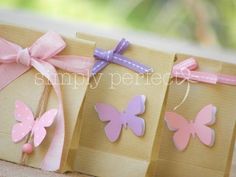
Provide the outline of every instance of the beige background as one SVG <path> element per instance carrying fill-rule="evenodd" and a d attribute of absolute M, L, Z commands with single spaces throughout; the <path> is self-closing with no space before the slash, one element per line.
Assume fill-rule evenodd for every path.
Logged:
<path fill-rule="evenodd" d="M 121 37 L 125 37 L 131 41 L 140 44 L 160 50 L 169 51 L 189 54 L 212 58 L 218 59 L 229 62 L 236 63 L 235 57 L 236 55 L 234 52 L 217 48 L 206 49 L 195 45 L 177 41 L 159 38 L 145 33 L 139 33 L 131 31 L 125 31 L 110 29 L 99 29 L 86 24 L 77 23 L 73 22 L 65 22 L 61 21 L 53 20 L 33 14 L 25 12 L 17 11 L 11 11 L 0 9 L 0 23 L 8 23 L 21 25 L 29 27 L 46 31 L 51 29 L 65 35 L 73 36 L 76 31 L 84 32 L 88 32 L 94 34 L 107 35 L 116 39 L 120 39 Z M 34 176 L 41 177 L 39 176 L 62 177 L 70 176 L 77 177 L 84 177 L 86 176 L 77 173 L 61 174 L 46 172 L 28 167 L 19 166 L 8 162 L 0 161 L 0 177 L 16 177 Z M 234 154 L 234 158 L 232 168 L 231 177 L 236 177 L 236 152 Z"/>

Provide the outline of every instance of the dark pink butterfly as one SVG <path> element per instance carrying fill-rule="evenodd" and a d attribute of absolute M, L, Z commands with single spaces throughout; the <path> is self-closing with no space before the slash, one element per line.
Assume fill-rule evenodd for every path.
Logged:
<path fill-rule="evenodd" d="M 200 141 L 204 144 L 211 147 L 214 144 L 215 140 L 215 133 L 213 129 L 207 126 L 213 125 L 215 122 L 216 106 L 215 108 L 212 104 L 206 106 L 199 112 L 194 120 L 189 121 L 180 115 L 174 112 L 166 112 L 165 116 L 165 120 L 169 129 L 175 132 L 173 138 L 174 143 L 177 149 L 181 151 L 183 151 L 187 146 L 189 142 L 191 135 L 194 137 L 197 135 Z"/>
<path fill-rule="evenodd" d="M 123 126 L 125 128 L 129 127 L 136 136 L 143 136 L 145 131 L 145 120 L 137 116 L 143 114 L 145 110 L 145 102 L 146 98 L 144 95 L 136 96 L 135 96 L 128 104 L 127 108 L 123 112 L 119 112 L 117 109 L 110 105 L 101 103 L 98 103 L 95 105 L 95 109 L 98 113 L 99 119 L 104 122 L 107 122 L 107 125 L 105 127 L 105 133 L 108 138 L 111 142 L 115 142 L 119 137 Z"/>

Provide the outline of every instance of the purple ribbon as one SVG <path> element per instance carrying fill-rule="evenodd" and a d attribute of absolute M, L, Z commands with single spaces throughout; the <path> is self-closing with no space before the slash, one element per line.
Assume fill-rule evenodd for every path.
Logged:
<path fill-rule="evenodd" d="M 96 48 L 94 54 L 94 56 L 97 60 L 92 70 L 92 74 L 94 75 L 96 74 L 104 68 L 110 63 L 114 63 L 125 67 L 130 69 L 136 72 L 141 74 L 148 73 L 153 71 L 153 69 L 137 62 L 126 57 L 122 55 L 124 51 L 128 48 L 129 44 L 128 40 L 122 39 L 115 48 L 114 50 L 109 50 L 107 51 L 102 49 Z"/>

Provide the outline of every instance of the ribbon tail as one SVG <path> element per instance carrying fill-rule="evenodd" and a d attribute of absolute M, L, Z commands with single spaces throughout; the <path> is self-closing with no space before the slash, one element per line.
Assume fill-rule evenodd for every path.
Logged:
<path fill-rule="evenodd" d="M 153 69 L 150 67 L 144 65 L 136 61 L 130 59 L 126 57 L 119 54 L 114 54 L 114 56 L 112 62 L 116 64 L 118 64 L 134 71 L 141 74 L 153 72 Z"/>
<path fill-rule="evenodd" d="M 30 69 L 31 68 L 20 64 L 14 63 L 10 63 L 8 64 L 1 64 L 0 67 L 0 90 L 2 90 L 4 88 L 13 81 Z"/>
<path fill-rule="evenodd" d="M 176 64 L 173 66 L 173 70 L 182 70 L 186 69 L 190 70 L 194 70 L 198 68 L 198 64 L 196 60 L 194 58 L 191 58 L 187 59 L 183 61 L 179 62 L 181 63 Z"/>
<path fill-rule="evenodd" d="M 95 75 L 109 64 L 108 62 L 101 60 L 97 60 L 92 69 L 92 75 L 94 76 Z"/>
<path fill-rule="evenodd" d="M 202 82 L 205 83 L 216 84 L 218 81 L 218 76 L 215 74 L 205 72 L 191 71 L 187 69 L 183 70 L 173 70 L 172 72 L 172 76 L 178 78 L 194 81 Z"/>
<path fill-rule="evenodd" d="M 56 56 L 51 59 L 47 60 L 49 63 L 56 67 L 61 69 L 65 71 L 71 72 L 83 75 L 84 76 L 90 76 L 90 72 L 94 64 L 94 59 L 88 57 L 76 56 L 70 55 L 72 56 L 66 56 L 60 55 L 62 56 Z"/>
<path fill-rule="evenodd" d="M 46 62 L 42 61 L 40 61 L 32 60 L 32 66 L 48 79 L 51 83 L 57 96 L 58 100 L 58 113 L 56 117 L 55 124 L 55 130 L 54 135 L 49 148 L 43 160 L 41 168 L 48 171 L 55 171 L 59 169 L 60 169 L 61 161 L 63 152 L 64 142 L 65 133 L 64 116 L 62 99 L 60 86 L 59 81 L 59 79 L 55 68 L 50 64 Z"/>
<path fill-rule="evenodd" d="M 236 85 L 236 76 L 234 76 L 223 74 L 218 74 L 218 83 L 230 85 Z"/>
<path fill-rule="evenodd" d="M 191 78 L 189 79 L 194 80 L 200 82 L 213 84 L 217 84 L 218 80 L 218 79 L 217 75 L 213 73 L 201 72 L 195 71 L 191 71 Z"/>

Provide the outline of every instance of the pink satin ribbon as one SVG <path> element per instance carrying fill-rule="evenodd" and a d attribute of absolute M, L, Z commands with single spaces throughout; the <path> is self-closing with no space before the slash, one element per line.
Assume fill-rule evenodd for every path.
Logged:
<path fill-rule="evenodd" d="M 223 84 L 232 85 L 236 85 L 236 76 L 227 75 L 223 74 L 211 73 L 207 72 L 195 71 L 194 70 L 198 68 L 198 66 L 197 61 L 193 58 L 189 58 L 175 65 L 174 66 L 172 72 L 172 76 L 178 78 L 187 79 L 185 80 L 190 80 L 207 83 L 214 84 L 220 83 Z"/>
<path fill-rule="evenodd" d="M 55 68 L 56 67 L 69 72 L 73 72 L 82 75 L 89 76 L 94 63 L 92 59 L 87 57 L 67 55 L 55 56 L 59 53 L 66 47 L 66 45 L 62 38 L 56 33 L 52 32 L 48 32 L 41 37 L 30 47 L 26 48 L 22 48 L 18 45 L 1 38 L 0 39 L 0 91 L 9 84 L 27 71 L 33 67 L 49 80 L 57 96 L 58 100 L 58 113 L 55 122 L 55 134 L 52 140 L 49 148 L 46 154 L 42 163 L 42 169 L 50 171 L 57 171 L 60 167 L 64 143 L 65 130 L 63 104 L 61 92 L 60 83 L 57 72 Z"/>

